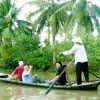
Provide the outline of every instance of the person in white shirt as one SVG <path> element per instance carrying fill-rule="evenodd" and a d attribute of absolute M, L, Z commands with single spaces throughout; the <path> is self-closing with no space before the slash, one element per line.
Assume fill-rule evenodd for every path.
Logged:
<path fill-rule="evenodd" d="M 32 75 L 31 74 L 32 66 L 25 65 L 24 68 L 24 70 L 22 74 L 22 81 L 25 83 L 30 83 L 31 81 Z"/>
<path fill-rule="evenodd" d="M 22 81 L 25 83 L 43 83 L 45 81 L 37 74 L 32 75 L 31 72 L 32 68 L 31 64 L 30 66 L 26 65 L 24 66 L 24 70 L 22 74 Z"/>
<path fill-rule="evenodd" d="M 83 72 L 85 77 L 85 81 L 88 82 L 89 82 L 89 76 L 88 65 L 88 61 L 86 51 L 84 47 L 83 43 L 80 37 L 77 37 L 71 40 L 74 42 L 74 46 L 69 50 L 64 52 L 59 53 L 62 54 L 66 56 L 66 55 L 75 54 L 75 62 L 76 68 L 75 66 L 76 72 L 76 76 L 77 80 L 76 78 L 77 82 L 78 85 L 82 83 L 81 73 Z"/>

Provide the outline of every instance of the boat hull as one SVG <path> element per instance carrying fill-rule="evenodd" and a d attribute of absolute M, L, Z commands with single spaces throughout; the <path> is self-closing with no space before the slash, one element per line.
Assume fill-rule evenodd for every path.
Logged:
<path fill-rule="evenodd" d="M 88 83 L 83 82 L 81 85 L 78 85 L 75 83 L 73 81 L 71 85 L 67 85 L 69 84 L 63 86 L 55 85 L 54 84 L 53 89 L 58 89 L 71 90 L 97 90 L 100 83 L 100 80 L 96 81 L 92 81 Z M 12 80 L 11 81 L 6 79 L 7 78 L 0 78 L 0 82 L 5 82 L 6 83 L 20 85 L 27 86 L 36 87 L 47 88 L 51 85 L 50 84 L 44 83 L 43 84 L 37 83 L 31 83 L 33 84 L 29 83 L 23 83 L 22 81 Z"/>

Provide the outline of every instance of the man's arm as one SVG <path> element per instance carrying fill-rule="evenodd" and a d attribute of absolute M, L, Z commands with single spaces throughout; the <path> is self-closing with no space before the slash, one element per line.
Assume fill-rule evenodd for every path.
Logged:
<path fill-rule="evenodd" d="M 69 50 L 61 53 L 64 55 L 70 55 L 75 53 L 77 49 L 77 46 L 75 45 Z"/>

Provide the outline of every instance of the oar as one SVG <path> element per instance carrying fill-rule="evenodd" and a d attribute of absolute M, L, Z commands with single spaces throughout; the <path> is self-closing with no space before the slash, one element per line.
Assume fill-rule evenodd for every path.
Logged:
<path fill-rule="evenodd" d="M 69 78 L 68 72 L 66 72 L 67 76 L 67 80 L 69 85 L 71 86 L 71 82 Z M 65 61 L 67 65 L 67 63 L 66 60 L 67 62 L 66 58 L 65 56 Z"/>
<path fill-rule="evenodd" d="M 64 68 L 64 69 L 55 81 L 52 82 L 52 83 L 47 90 L 44 95 L 47 95 L 50 91 L 54 85 L 57 81 L 62 75 L 66 70 L 67 69 L 68 69 L 70 65 L 71 65 L 74 60 L 74 59 L 67 65 L 68 66 Z"/>
<path fill-rule="evenodd" d="M 96 75 L 92 72 L 90 70 L 90 73 L 99 79 L 100 79 L 100 77 Z"/>

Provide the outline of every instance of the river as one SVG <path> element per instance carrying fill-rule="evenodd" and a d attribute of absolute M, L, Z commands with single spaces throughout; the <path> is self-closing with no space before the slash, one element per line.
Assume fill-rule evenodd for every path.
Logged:
<path fill-rule="evenodd" d="M 0 100 L 100 100 L 100 87 L 97 89 L 99 90 L 83 91 L 67 90 L 55 90 L 53 88 L 47 96 L 44 96 L 44 94 L 46 90 L 46 89 L 41 88 L 37 88 L 18 85 L 13 85 L 8 83 L 4 83 L 0 82 Z"/>
<path fill-rule="evenodd" d="M 100 100 L 100 86 L 99 84 L 98 90 L 85 91 L 73 90 L 55 90 L 53 88 L 47 96 L 44 96 L 44 92 L 45 93 L 47 89 L 32 87 L 24 86 L 20 85 L 16 85 L 7 83 L 0 82 L 0 100 Z M 52 77 L 52 73 L 51 76 L 49 76 L 50 74 L 49 75 L 47 74 L 46 76 L 46 72 L 44 75 L 42 72 L 41 76 L 43 77 Z"/>

